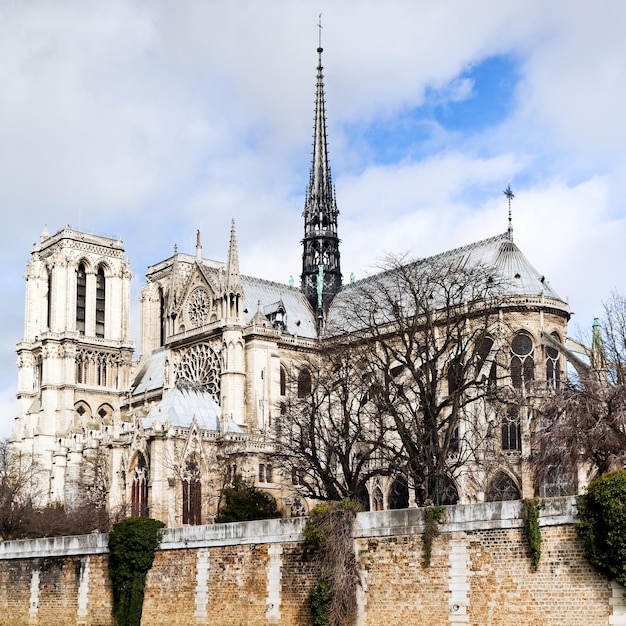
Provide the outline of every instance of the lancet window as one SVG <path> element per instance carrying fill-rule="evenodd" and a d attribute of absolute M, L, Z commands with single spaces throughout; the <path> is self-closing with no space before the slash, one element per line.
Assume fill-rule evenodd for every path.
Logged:
<path fill-rule="evenodd" d="M 497 474 L 492 483 L 486 497 L 487 501 L 517 500 L 521 498 L 520 492 L 514 480 L 513 480 L 507 473 L 501 472 Z"/>
<path fill-rule="evenodd" d="M 199 463 L 194 459 L 190 459 L 186 464 L 182 478 L 182 524 L 197 525 L 201 524 L 201 484 Z"/>
<path fill-rule="evenodd" d="M 98 270 L 96 277 L 96 324 L 95 331 L 96 337 L 104 338 L 105 334 L 105 311 L 106 289 L 106 280 L 103 268 L 101 266 Z"/>
<path fill-rule="evenodd" d="M 521 451 L 521 423 L 518 408 L 510 407 L 502 418 L 501 431 L 501 448 L 505 451 Z"/>
<path fill-rule="evenodd" d="M 138 453 L 136 459 L 132 475 L 133 477 L 131 491 L 131 513 L 133 517 L 148 517 L 148 470 L 145 458 L 142 453 Z"/>
<path fill-rule="evenodd" d="M 80 263 L 77 272 L 76 295 L 76 329 L 81 335 L 85 335 L 86 303 L 86 271 L 84 263 Z"/>
<path fill-rule="evenodd" d="M 532 339 L 528 334 L 521 332 L 514 337 L 511 343 L 511 379 L 513 387 L 522 391 L 527 389 L 534 379 L 534 349 Z"/>
<path fill-rule="evenodd" d="M 549 386 L 558 389 L 560 386 L 561 373 L 560 360 L 560 354 L 558 349 L 550 345 L 545 347 L 546 367 L 546 381 Z M 558 337 L 553 337 L 558 340 Z"/>

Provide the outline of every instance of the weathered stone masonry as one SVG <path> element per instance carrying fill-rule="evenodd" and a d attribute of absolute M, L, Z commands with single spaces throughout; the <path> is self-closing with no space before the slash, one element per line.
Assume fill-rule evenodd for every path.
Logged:
<path fill-rule="evenodd" d="M 434 545 L 431 568 L 422 567 L 423 512 L 417 509 L 363 513 L 357 516 L 355 548 L 360 565 L 362 586 L 358 591 L 358 624 L 364 626 L 468 624 L 472 625 L 593 626 L 626 624 L 626 607 L 622 595 L 625 589 L 595 573 L 584 559 L 575 531 L 575 499 L 550 499 L 542 512 L 542 558 L 537 572 L 532 569 L 522 532 L 521 502 L 506 502 L 450 507 Z M 306 603 L 309 588 L 318 576 L 315 561 L 305 552 L 301 537 L 302 518 L 168 529 L 147 579 L 143 623 L 151 625 L 206 624 L 225 626 L 278 624 L 301 626 L 311 623 Z M 110 586 L 107 573 L 107 537 L 103 535 L 0 543 L 0 625 L 112 624 Z"/>

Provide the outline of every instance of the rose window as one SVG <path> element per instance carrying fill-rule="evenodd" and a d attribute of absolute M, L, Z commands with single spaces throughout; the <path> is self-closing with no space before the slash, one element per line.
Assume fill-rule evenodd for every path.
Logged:
<path fill-rule="evenodd" d="M 218 356 L 209 344 L 203 343 L 191 347 L 181 354 L 179 363 L 177 368 L 176 385 L 183 388 L 186 387 L 201 390 L 210 393 L 217 402 L 219 402 L 220 392 L 220 368 Z"/>
<path fill-rule="evenodd" d="M 201 325 L 207 322 L 209 318 L 212 303 L 209 295 L 206 290 L 202 288 L 197 288 L 191 295 L 188 302 L 187 310 L 190 321 L 197 326 Z"/>

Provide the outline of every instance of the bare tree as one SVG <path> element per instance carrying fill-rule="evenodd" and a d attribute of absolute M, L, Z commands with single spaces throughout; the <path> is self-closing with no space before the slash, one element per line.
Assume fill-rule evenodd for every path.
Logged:
<path fill-rule="evenodd" d="M 602 338 L 609 378 L 612 383 L 618 385 L 626 384 L 626 298 L 614 291 L 603 306 L 604 312 L 602 320 Z"/>
<path fill-rule="evenodd" d="M 371 387 L 364 371 L 367 347 L 361 344 L 339 341 L 328 341 L 319 351 L 304 358 L 291 369 L 289 403 L 282 406 L 275 428 L 277 458 L 284 471 L 298 487 L 300 495 L 321 500 L 341 500 L 345 498 L 363 498 L 367 481 L 376 475 L 388 475 L 392 470 L 380 460 L 389 456 L 394 443 L 387 434 L 388 430 L 383 417 L 370 403 Z"/>
<path fill-rule="evenodd" d="M 626 387 L 620 384 L 615 386 L 590 374 L 566 385 L 546 398 L 541 408 L 540 424 L 536 431 L 534 446 L 536 451 L 534 461 L 539 484 L 550 480 L 551 474 L 557 473 L 560 479 L 574 481 L 579 469 L 586 467 L 590 475 L 596 472 L 601 474 L 624 465 L 626 446 Z"/>
<path fill-rule="evenodd" d="M 489 409 L 485 403 L 496 403 L 498 369 L 496 359 L 504 330 L 498 314 L 508 287 L 493 271 L 465 257 L 441 257 L 423 261 L 407 262 L 406 258 L 388 257 L 380 273 L 357 283 L 338 295 L 331 321 L 330 332 L 367 345 L 367 358 L 363 363 L 362 374 L 369 383 L 371 403 L 376 410 L 378 423 L 388 420 L 400 443 L 400 452 L 387 459 L 389 466 L 409 477 L 414 487 L 416 501 L 420 504 L 441 502 L 456 473 L 471 460 L 478 460 L 479 451 L 488 429 L 483 417 Z"/>
<path fill-rule="evenodd" d="M 5 540 L 22 537 L 27 534 L 29 523 L 32 517 L 34 508 L 33 502 L 37 502 L 39 494 L 37 488 L 39 483 L 38 478 L 41 470 L 32 455 L 26 454 L 11 447 L 8 440 L 0 441 L 0 536 Z"/>
<path fill-rule="evenodd" d="M 590 361 L 588 368 L 580 369 L 577 375 L 545 398 L 540 408 L 540 420 L 534 436 L 533 447 L 535 451 L 534 463 L 538 485 L 560 481 L 575 484 L 579 470 L 586 469 L 589 477 L 596 473 L 601 474 L 624 465 L 626 445 L 626 299 L 615 291 L 604 304 L 604 315 L 601 321 L 596 318 L 590 338 L 591 345 L 588 350 Z"/>

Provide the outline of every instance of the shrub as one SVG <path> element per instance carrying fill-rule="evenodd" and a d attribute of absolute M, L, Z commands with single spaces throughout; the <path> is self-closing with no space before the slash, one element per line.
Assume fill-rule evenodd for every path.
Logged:
<path fill-rule="evenodd" d="M 161 521 L 142 517 L 126 518 L 114 526 L 109 536 L 109 575 L 113 589 L 113 613 L 118 626 L 140 626 L 146 574 L 152 566 L 155 550 L 159 543 L 164 525 Z"/>
<path fill-rule="evenodd" d="M 220 504 L 216 518 L 216 523 L 244 521 L 278 518 L 282 516 L 278 510 L 276 501 L 271 495 L 245 482 L 241 478 L 237 478 L 231 487 L 225 487 L 222 491 Z"/>
<path fill-rule="evenodd" d="M 580 521 L 577 525 L 577 531 L 584 544 L 586 558 L 600 572 L 615 579 L 619 584 L 626 585 L 626 470 L 618 470 L 604 475 L 589 485 L 586 492 L 579 501 L 578 513 Z"/>

